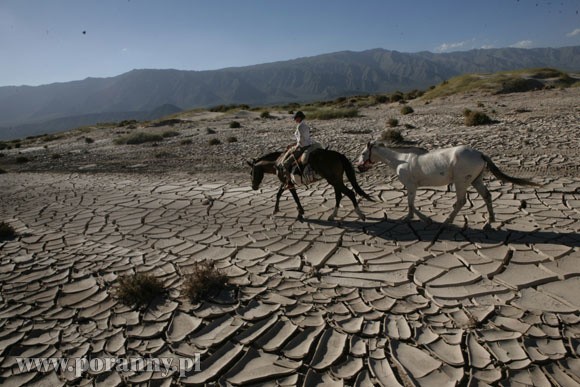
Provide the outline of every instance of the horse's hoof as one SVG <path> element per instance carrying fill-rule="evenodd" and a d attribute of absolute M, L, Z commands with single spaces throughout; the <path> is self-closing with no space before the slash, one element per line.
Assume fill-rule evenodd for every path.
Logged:
<path fill-rule="evenodd" d="M 277 214 L 279 211 L 279 209 L 274 209 L 273 213 L 271 214 L 273 215 Z"/>
<path fill-rule="evenodd" d="M 491 231 L 493 230 L 493 226 L 489 223 L 486 223 L 483 228 L 484 231 Z"/>
<path fill-rule="evenodd" d="M 334 219 L 334 216 L 329 216 L 328 219 L 328 221 L 334 221 L 335 217 Z"/>

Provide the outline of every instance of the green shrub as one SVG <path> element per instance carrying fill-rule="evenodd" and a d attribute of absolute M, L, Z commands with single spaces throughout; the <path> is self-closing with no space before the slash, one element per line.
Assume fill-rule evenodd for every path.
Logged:
<path fill-rule="evenodd" d="M 163 132 L 162 135 L 163 138 L 167 138 L 179 136 L 180 133 L 178 131 L 168 130 Z"/>
<path fill-rule="evenodd" d="M 150 142 L 159 142 L 163 140 L 163 136 L 158 134 L 149 133 L 141 132 L 137 132 L 132 134 L 118 138 L 114 140 L 115 144 L 119 145 L 124 144 L 133 145 L 137 145 Z"/>
<path fill-rule="evenodd" d="M 206 128 L 206 133 L 209 134 L 216 134 L 216 131 L 214 129 L 210 128 Z"/>
<path fill-rule="evenodd" d="M 326 120 L 344 118 L 351 118 L 358 117 L 359 115 L 358 109 L 354 108 L 341 108 L 337 109 L 327 108 L 318 109 L 308 113 L 308 118 L 313 119 Z"/>
<path fill-rule="evenodd" d="M 378 95 L 374 96 L 374 102 L 377 104 L 381 104 L 389 102 L 389 97 L 385 95 Z"/>
<path fill-rule="evenodd" d="M 85 137 L 85 143 L 90 144 L 94 143 L 94 139 L 93 139 L 89 137 Z"/>
<path fill-rule="evenodd" d="M 227 285 L 228 277 L 216 269 L 213 262 L 196 262 L 192 272 L 185 275 L 183 286 L 185 295 L 191 300 L 195 302 L 213 294 L 217 295 Z"/>
<path fill-rule="evenodd" d="M 150 274 L 140 273 L 135 273 L 137 274 L 126 276 L 120 276 L 118 280 L 119 282 L 114 291 L 115 296 L 123 303 L 130 306 L 135 305 L 140 306 L 147 305 L 156 298 L 164 295 L 166 291 L 164 284 L 157 278 Z"/>
<path fill-rule="evenodd" d="M 236 137 L 235 136 L 231 136 L 227 138 L 227 142 L 229 143 L 233 143 L 238 141 Z"/>
<path fill-rule="evenodd" d="M 413 108 L 410 106 L 406 105 L 402 107 L 400 112 L 404 115 L 410 114 L 414 112 Z"/>
<path fill-rule="evenodd" d="M 60 159 L 62 156 L 60 154 L 56 153 L 54 154 L 52 154 L 51 157 L 53 159 Z"/>
<path fill-rule="evenodd" d="M 381 140 L 386 142 L 395 143 L 399 143 L 403 141 L 404 141 L 404 139 L 400 131 L 395 129 L 386 129 L 381 135 Z"/>
<path fill-rule="evenodd" d="M 497 91 L 496 94 L 504 94 L 511 93 L 526 92 L 536 90 L 540 90 L 544 88 L 544 84 L 540 81 L 535 79 L 515 78 L 502 82 L 500 90 Z"/>
<path fill-rule="evenodd" d="M 390 96 L 390 102 L 398 102 L 404 100 L 404 95 L 400 92 L 396 92 Z"/>
<path fill-rule="evenodd" d="M 241 124 L 237 121 L 232 121 L 231 123 L 230 121 L 229 128 L 234 128 L 232 129 L 239 128 L 241 127 Z"/>
<path fill-rule="evenodd" d="M 400 124 L 399 123 L 398 119 L 394 118 L 389 118 L 388 122 L 387 120 L 387 125 L 390 127 L 396 127 Z"/>
<path fill-rule="evenodd" d="M 264 111 L 260 114 L 260 118 L 267 119 L 273 118 L 272 117 L 269 111 Z"/>
<path fill-rule="evenodd" d="M 212 145 L 217 145 L 221 144 L 221 141 L 217 138 L 213 138 L 209 140 L 209 145 L 214 146 Z"/>
<path fill-rule="evenodd" d="M 27 162 L 31 161 L 28 157 L 24 156 L 18 156 L 16 159 L 16 163 L 21 164 L 27 163 Z"/>
<path fill-rule="evenodd" d="M 475 126 L 492 124 L 493 120 L 488 116 L 484 113 L 479 111 L 472 111 L 466 108 L 464 112 L 465 124 L 467 126 Z"/>

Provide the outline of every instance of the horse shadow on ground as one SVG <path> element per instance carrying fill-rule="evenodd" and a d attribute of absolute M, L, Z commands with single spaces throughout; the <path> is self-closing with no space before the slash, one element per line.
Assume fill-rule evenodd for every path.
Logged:
<path fill-rule="evenodd" d="M 572 247 L 580 247 L 580 234 L 573 232 L 544 231 L 540 229 L 531 231 L 525 231 L 510 229 L 511 225 L 503 225 L 498 229 L 491 229 L 473 228 L 468 226 L 462 227 L 453 224 L 446 227 L 438 237 L 436 241 L 464 242 L 484 244 L 518 244 L 522 245 L 539 244 L 552 244 Z M 372 237 L 398 242 L 415 241 L 432 242 L 441 224 L 436 222 L 428 224 L 421 220 L 389 219 L 368 217 L 365 221 L 356 220 L 352 221 L 331 221 L 304 217 L 300 221 L 327 227 L 339 227 L 349 232 L 358 233 L 362 232 Z"/>

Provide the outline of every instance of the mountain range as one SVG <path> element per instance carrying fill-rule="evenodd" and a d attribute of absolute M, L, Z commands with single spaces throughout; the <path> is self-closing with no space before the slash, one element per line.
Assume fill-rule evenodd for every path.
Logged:
<path fill-rule="evenodd" d="M 16 138 L 68 129 L 84 125 L 127 119 L 154 119 L 186 109 L 232 104 L 262 105 L 332 99 L 341 96 L 382 93 L 400 90 L 424 89 L 455 76 L 468 73 L 493 72 L 536 67 L 551 67 L 566 71 L 580 71 L 580 46 L 573 47 L 524 49 L 513 48 L 487 49 L 437 54 L 429 52 L 407 53 L 378 49 L 357 52 L 345 51 L 298 59 L 250 66 L 207 71 L 160 70 L 135 70 L 110 78 L 88 78 L 84 80 L 38 86 L 16 86 L 0 87 L 0 139 Z"/>

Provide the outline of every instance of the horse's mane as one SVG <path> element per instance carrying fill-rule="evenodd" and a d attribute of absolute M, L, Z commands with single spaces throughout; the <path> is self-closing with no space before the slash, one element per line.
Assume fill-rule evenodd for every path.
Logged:
<path fill-rule="evenodd" d="M 282 153 L 281 151 L 275 151 L 262 156 L 256 160 L 256 162 L 263 161 L 275 161 L 279 158 Z"/>

